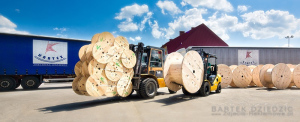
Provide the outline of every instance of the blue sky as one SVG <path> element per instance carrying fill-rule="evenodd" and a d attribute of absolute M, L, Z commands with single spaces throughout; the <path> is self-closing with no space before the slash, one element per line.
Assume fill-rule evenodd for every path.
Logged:
<path fill-rule="evenodd" d="M 70 1 L 54 0 L 45 0 L 41 1 L 35 0 L 0 0 L 0 32 L 29 34 L 70 38 L 90 40 L 94 34 L 106 31 L 113 33 L 116 36 L 120 35 L 126 37 L 130 43 L 136 43 L 142 41 L 147 45 L 160 46 L 169 40 L 178 36 L 180 30 L 187 31 L 194 27 L 204 23 L 227 43 L 231 46 L 237 46 L 278 47 L 287 46 L 288 41 L 284 37 L 291 35 L 295 36 L 290 41 L 291 46 L 296 47 L 300 47 L 300 0 L 200 0 L 147 0 L 136 0 L 90 1 L 74 0 Z"/>

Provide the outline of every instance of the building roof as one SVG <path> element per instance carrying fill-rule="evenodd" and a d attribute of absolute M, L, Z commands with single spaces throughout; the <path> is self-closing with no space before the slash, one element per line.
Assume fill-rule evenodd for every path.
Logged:
<path fill-rule="evenodd" d="M 202 24 L 198 26 L 194 28 L 193 28 L 185 33 L 180 34 L 179 36 L 174 39 L 169 39 L 171 40 L 162 46 L 163 47 L 167 47 L 168 53 L 170 53 L 182 48 L 186 48 L 190 46 L 228 46 L 228 44 L 226 43 L 220 38 L 211 30 L 204 24 Z"/>

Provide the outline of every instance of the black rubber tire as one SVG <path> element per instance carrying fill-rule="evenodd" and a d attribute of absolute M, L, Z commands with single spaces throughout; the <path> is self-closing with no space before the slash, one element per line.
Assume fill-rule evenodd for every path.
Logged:
<path fill-rule="evenodd" d="M 21 79 L 17 79 L 19 80 L 16 82 L 16 87 L 14 88 L 18 88 L 21 84 Z"/>
<path fill-rule="evenodd" d="M 178 91 L 173 91 L 169 89 L 168 90 L 170 94 L 174 94 Z"/>
<path fill-rule="evenodd" d="M 189 93 L 183 86 L 182 88 L 182 92 L 186 95 L 191 95 L 191 93 Z"/>
<path fill-rule="evenodd" d="M 0 80 L 0 91 L 3 91 L 14 90 L 16 86 L 16 82 L 15 79 L 12 78 L 8 76 L 3 76 L 5 77 L 1 77 Z"/>
<path fill-rule="evenodd" d="M 157 85 L 156 81 L 152 78 L 148 78 L 144 80 L 143 80 L 140 85 L 139 91 L 139 95 L 143 98 L 147 99 L 150 98 L 154 98 L 156 96 L 157 92 Z"/>
<path fill-rule="evenodd" d="M 217 93 L 221 93 L 221 88 L 222 90 L 221 85 L 222 84 L 218 84 L 218 86 L 216 92 Z"/>
<path fill-rule="evenodd" d="M 208 82 L 204 82 L 201 87 L 199 91 L 199 94 L 202 96 L 208 96 L 210 93 L 210 86 Z"/>
<path fill-rule="evenodd" d="M 23 78 L 21 82 L 21 87 L 22 85 L 23 89 L 36 89 L 41 85 L 40 81 L 37 77 L 33 76 L 27 76 Z"/>

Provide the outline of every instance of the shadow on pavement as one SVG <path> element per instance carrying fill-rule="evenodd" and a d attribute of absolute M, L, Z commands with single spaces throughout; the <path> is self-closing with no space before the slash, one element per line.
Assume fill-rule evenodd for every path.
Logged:
<path fill-rule="evenodd" d="M 277 91 L 281 89 L 271 88 L 259 88 L 255 90 L 260 90 L 273 91 Z"/>
<path fill-rule="evenodd" d="M 6 91 L 0 91 L 1 92 L 17 92 L 26 91 L 30 91 L 45 90 L 49 90 L 64 89 L 72 89 L 72 86 L 62 86 L 58 87 L 41 87 L 37 89 L 25 89 L 27 90 L 23 89 L 18 89 Z"/>

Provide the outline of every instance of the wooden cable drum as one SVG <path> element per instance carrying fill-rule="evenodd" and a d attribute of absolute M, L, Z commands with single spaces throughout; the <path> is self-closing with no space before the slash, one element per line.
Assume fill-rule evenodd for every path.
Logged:
<path fill-rule="evenodd" d="M 255 67 L 252 71 L 253 82 L 254 82 L 256 86 L 261 87 L 263 87 L 263 85 L 261 84 L 259 76 L 260 72 L 260 71 L 264 65 L 259 65 Z"/>
<path fill-rule="evenodd" d="M 118 61 L 112 61 L 110 62 L 106 65 L 105 70 L 106 77 L 110 80 L 115 82 L 117 81 L 122 77 L 123 73 L 123 65 Z"/>
<path fill-rule="evenodd" d="M 219 64 L 217 70 L 218 68 L 218 74 L 220 74 L 222 78 L 221 87 L 223 88 L 228 87 L 228 86 L 232 81 L 232 77 L 233 79 L 232 75 L 232 71 L 231 70 L 227 65 L 223 64 Z"/>
<path fill-rule="evenodd" d="M 116 46 L 123 49 L 123 50 L 128 49 L 129 49 L 129 44 L 126 38 L 122 36 L 117 36 L 119 37 L 116 37 L 114 42 L 114 46 Z"/>
<path fill-rule="evenodd" d="M 132 91 L 132 84 L 131 80 L 134 74 L 133 70 L 131 69 L 125 69 L 124 71 L 126 70 L 126 74 L 124 74 L 118 82 L 117 85 L 117 91 L 119 96 L 123 97 L 127 97 Z"/>
<path fill-rule="evenodd" d="M 85 61 L 86 59 L 86 52 L 88 45 L 85 45 L 81 47 L 78 53 L 79 58 L 81 61 Z"/>
<path fill-rule="evenodd" d="M 263 66 L 260 72 L 260 80 L 263 86 L 268 87 L 266 88 L 271 88 L 275 86 L 278 89 L 286 89 L 289 85 L 291 82 L 291 73 L 290 69 L 286 64 L 280 63 L 276 65 L 275 66 L 271 64 L 267 64 Z"/>
<path fill-rule="evenodd" d="M 253 71 L 256 66 L 254 65 L 249 65 L 251 66 L 247 66 L 250 68 L 252 77 L 251 81 L 249 85 L 250 86 L 255 86 L 256 85 L 253 80 Z"/>
<path fill-rule="evenodd" d="M 107 88 L 105 94 L 106 96 L 110 97 L 117 96 L 118 95 L 117 90 L 117 84 L 118 82 L 113 81 L 106 79 L 107 81 Z"/>
<path fill-rule="evenodd" d="M 176 52 L 174 52 L 170 54 L 169 53 L 165 61 L 164 66 L 163 75 L 164 73 L 164 78 L 166 85 L 169 89 L 173 91 L 177 91 L 181 89 L 181 85 L 176 82 L 182 83 L 182 65 L 183 57 L 180 53 Z"/>
<path fill-rule="evenodd" d="M 116 46 L 112 46 L 108 51 L 107 56 L 108 54 L 111 59 L 109 60 L 118 61 L 119 61 L 121 56 L 123 53 L 124 49 Z"/>
<path fill-rule="evenodd" d="M 88 70 L 90 75 L 99 74 L 101 74 L 103 71 L 104 73 L 104 71 L 106 64 L 102 64 L 98 62 L 94 59 L 92 59 L 88 65 Z"/>
<path fill-rule="evenodd" d="M 83 95 L 80 91 L 78 87 L 78 84 L 81 79 L 81 76 L 76 76 L 78 77 L 75 77 L 72 83 L 72 88 L 75 93 L 79 95 Z"/>
<path fill-rule="evenodd" d="M 134 52 L 128 49 L 126 50 L 124 50 L 123 54 L 121 56 L 121 61 L 123 65 L 127 68 L 133 68 L 135 66 L 136 62 L 136 60 L 137 60 Z"/>
<path fill-rule="evenodd" d="M 294 82 L 297 88 L 300 88 L 300 64 L 298 64 L 294 69 L 293 74 Z"/>
<path fill-rule="evenodd" d="M 81 72 L 82 62 L 83 61 L 78 61 L 75 66 L 74 69 L 74 73 L 75 71 L 76 76 L 82 76 Z"/>
<path fill-rule="evenodd" d="M 108 44 L 111 42 L 107 41 L 100 41 L 96 43 L 93 48 L 93 53 L 92 51 L 93 55 L 94 59 L 95 59 L 100 63 L 101 63 L 105 64 L 109 62 L 111 58 L 111 57 L 112 56 L 107 54 L 111 46 Z"/>
<path fill-rule="evenodd" d="M 233 65 L 229 66 L 229 67 L 233 73 L 233 70 L 238 66 L 236 65 Z M 230 86 L 233 87 L 238 87 L 233 83 L 235 82 L 231 81 Z"/>
<path fill-rule="evenodd" d="M 294 82 L 293 73 L 294 69 L 296 66 L 292 64 L 285 64 L 290 68 L 291 72 L 291 75 L 292 73 L 291 78 L 291 82 L 289 86 L 287 87 L 290 88 L 295 85 Z"/>
<path fill-rule="evenodd" d="M 175 91 L 181 90 L 180 89 L 180 85 L 181 85 L 190 93 L 195 93 L 200 89 L 203 79 L 204 72 L 203 63 L 202 59 L 198 52 L 194 51 L 188 51 L 183 58 L 181 54 L 177 52 L 176 52 L 169 54 L 165 62 L 164 71 L 164 76 L 166 84 L 170 90 Z"/>
<path fill-rule="evenodd" d="M 89 44 L 86 50 L 86 59 L 88 62 L 92 60 L 93 58 L 92 52 L 93 50 L 94 44 Z"/>
<path fill-rule="evenodd" d="M 81 70 L 81 74 L 86 77 L 88 78 L 90 75 L 88 69 L 88 62 L 86 61 L 85 60 L 82 64 Z"/>
<path fill-rule="evenodd" d="M 110 46 L 113 46 L 114 45 L 114 41 L 115 39 L 113 35 L 111 33 L 107 32 L 102 32 L 104 33 L 96 34 L 94 35 L 91 41 L 92 44 L 94 44 L 98 42 L 108 42 L 109 47 Z"/>
<path fill-rule="evenodd" d="M 78 87 L 77 85 L 79 92 L 80 90 L 81 94 L 88 96 L 91 96 L 87 93 L 86 88 L 86 84 L 87 78 L 83 76 L 83 78 L 82 76 L 78 83 Z"/>
<path fill-rule="evenodd" d="M 240 65 L 236 67 L 233 71 L 233 83 L 238 87 L 243 88 L 247 87 L 250 83 L 252 79 L 252 74 L 250 68 L 245 65 Z"/>
<path fill-rule="evenodd" d="M 104 95 L 106 91 L 107 86 L 107 82 L 105 82 L 103 78 L 99 78 L 98 75 L 101 77 L 101 73 L 100 75 L 98 74 L 93 74 L 95 75 L 91 75 L 87 80 L 86 85 L 86 89 L 89 95 L 95 97 L 99 97 Z"/>

